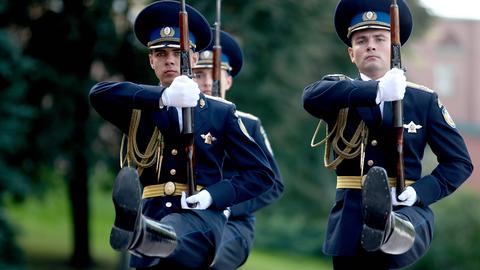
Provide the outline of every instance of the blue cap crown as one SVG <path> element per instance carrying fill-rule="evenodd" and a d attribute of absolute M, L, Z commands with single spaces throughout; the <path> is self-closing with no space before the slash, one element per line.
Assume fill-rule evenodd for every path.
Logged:
<path fill-rule="evenodd" d="M 356 31 L 373 28 L 374 29 L 381 29 L 390 30 L 390 10 L 391 0 L 340 0 L 336 8 L 334 18 L 334 23 L 337 34 L 339 37 L 346 45 L 351 46 L 351 35 Z M 407 41 L 412 31 L 413 25 L 412 15 L 408 6 L 404 0 L 397 0 L 397 4 L 399 8 L 400 34 L 400 40 L 403 45 Z"/>
<path fill-rule="evenodd" d="M 230 35 L 224 31 L 220 31 L 220 43 L 222 51 L 221 58 L 221 68 L 227 70 L 231 76 L 235 77 L 240 71 L 242 67 L 243 63 L 243 54 L 241 48 L 236 40 Z M 213 68 L 213 47 L 215 44 L 214 39 L 210 44 L 200 55 L 199 61 L 197 63 L 193 68 Z"/>
<path fill-rule="evenodd" d="M 352 18 L 350 25 L 348 29 L 347 37 L 350 38 L 351 34 L 355 31 L 371 28 L 382 29 L 390 30 L 390 15 L 384 12 L 367 11 L 358 14 Z"/>
<path fill-rule="evenodd" d="M 150 49 L 153 49 L 163 47 L 179 47 L 180 37 L 180 28 L 173 26 L 164 26 L 166 27 L 157 28 L 153 29 L 150 35 L 150 40 L 147 44 Z M 191 48 L 196 48 L 195 39 L 195 35 L 191 32 L 189 32 L 189 40 Z"/>
<path fill-rule="evenodd" d="M 145 7 L 138 15 L 134 24 L 134 31 L 137 38 L 144 45 L 151 49 L 163 47 L 179 47 L 180 36 L 179 21 L 179 14 L 181 7 L 179 2 L 170 0 L 164 0 L 155 2 Z M 209 45 L 212 38 L 212 34 L 208 22 L 200 12 L 186 4 L 186 10 L 188 18 L 189 38 L 191 47 L 197 51 L 201 51 Z"/>

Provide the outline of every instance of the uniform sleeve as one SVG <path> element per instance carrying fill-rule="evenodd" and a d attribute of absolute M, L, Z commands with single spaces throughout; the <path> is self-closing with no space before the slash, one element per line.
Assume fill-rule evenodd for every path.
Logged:
<path fill-rule="evenodd" d="M 446 109 L 438 100 L 438 96 L 434 94 L 429 107 L 428 132 L 429 132 L 427 140 L 433 152 L 436 156 L 439 164 L 430 174 L 425 176 L 418 180 L 413 185 L 422 204 L 429 205 L 447 196 L 456 190 L 471 174 L 473 170 L 473 166 L 465 143 L 450 117 Z"/>
<path fill-rule="evenodd" d="M 227 120 L 225 132 L 226 139 L 225 144 L 225 150 L 238 169 L 238 174 L 229 179 L 225 179 L 206 188 L 212 196 L 213 200 L 212 206 L 218 209 L 222 209 L 254 198 L 269 190 L 272 186 L 275 180 L 275 175 L 270 166 L 267 158 L 260 147 L 255 142 L 247 132 L 242 122 L 234 113 L 233 107 L 230 117 Z"/>
<path fill-rule="evenodd" d="M 332 112 L 336 112 L 342 108 L 351 107 L 358 107 L 375 106 L 376 104 L 375 100 L 377 93 L 378 81 L 344 80 L 331 80 L 327 78 L 313 83 L 305 87 L 303 95 L 303 105 L 305 110 L 317 118 L 324 119 L 332 115 Z"/>
<path fill-rule="evenodd" d="M 268 160 L 269 164 L 273 171 L 275 176 L 273 185 L 271 189 L 266 192 L 255 198 L 233 206 L 231 208 L 231 216 L 233 217 L 247 215 L 256 211 L 271 204 L 276 201 L 282 196 L 284 189 L 284 185 L 281 177 L 280 172 L 274 157 L 267 135 L 264 130 L 261 124 L 261 120 L 256 120 L 254 125 L 253 132 L 249 132 L 253 138 L 262 149 L 266 156 Z"/>
<path fill-rule="evenodd" d="M 93 86 L 89 94 L 90 102 L 93 107 L 102 117 L 116 126 L 126 133 L 129 125 L 132 109 L 153 110 L 159 110 L 159 100 L 164 90 L 164 88 L 158 86 L 142 85 L 126 82 L 102 82 Z"/>

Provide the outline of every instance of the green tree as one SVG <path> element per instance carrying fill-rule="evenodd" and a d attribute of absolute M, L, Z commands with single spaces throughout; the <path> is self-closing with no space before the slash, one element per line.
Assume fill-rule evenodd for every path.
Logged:
<path fill-rule="evenodd" d="M 8 268 L 21 263 L 23 259 L 23 257 L 15 241 L 15 231 L 10 222 L 5 215 L 4 208 L 6 200 L 20 200 L 24 198 L 30 190 L 31 183 L 30 179 L 23 169 L 23 162 L 14 158 L 18 152 L 23 150 L 29 147 L 27 137 L 29 130 L 29 124 L 33 117 L 35 110 L 25 102 L 25 95 L 27 91 L 27 85 L 25 82 L 32 71 L 32 61 L 22 56 L 18 47 L 14 46 L 14 43 L 6 31 L 0 30 L 0 80 L 0 93 L 1 97 L 0 102 L 0 148 L 0 177 L 0 269 Z"/>
<path fill-rule="evenodd" d="M 7 144 L 7 149 L 13 152 L 17 167 L 24 174 L 10 175 L 9 182 L 22 183 L 22 175 L 27 181 L 38 183 L 38 190 L 49 188 L 52 183 L 42 177 L 42 169 L 58 171 L 66 180 L 70 197 L 74 243 L 71 261 L 74 266 L 85 266 L 91 263 L 90 247 L 89 243 L 88 162 L 90 140 L 88 136 L 88 123 L 90 108 L 88 101 L 88 90 L 92 83 L 90 79 L 90 69 L 94 56 L 106 58 L 116 50 L 106 52 L 97 46 L 105 45 L 104 38 L 115 37 L 115 30 L 112 22 L 108 31 L 101 27 L 109 24 L 104 21 L 112 21 L 110 15 L 111 1 L 86 2 L 79 0 L 63 0 L 58 10 L 52 10 L 45 0 L 31 0 L 29 1 L 15 1 L 0 5 L 3 17 L 2 28 L 6 28 L 19 37 L 19 54 L 31 60 L 27 76 L 17 75 L 13 82 L 17 84 L 16 89 L 2 87 L 11 97 L 18 97 L 22 92 L 25 103 L 36 112 L 29 115 L 31 122 L 21 121 L 18 112 L 15 118 L 8 114 L 8 123 L 24 124 L 26 130 L 15 135 L 15 143 L 25 147 L 17 150 L 14 143 Z M 21 107 L 10 99 L 3 99 L 5 111 L 15 109 L 21 112 Z M 116 38 L 108 40 L 114 49 L 118 47 Z M 22 59 L 14 59 L 16 64 L 22 64 Z"/>

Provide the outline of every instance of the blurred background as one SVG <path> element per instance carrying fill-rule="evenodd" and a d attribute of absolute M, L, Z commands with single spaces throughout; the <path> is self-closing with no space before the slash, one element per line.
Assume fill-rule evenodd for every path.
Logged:
<path fill-rule="evenodd" d="M 0 0 L 0 269 L 127 269 L 128 255 L 114 252 L 109 246 L 108 239 L 114 213 L 111 201 L 111 187 L 119 165 L 120 132 L 97 115 L 88 104 L 88 93 L 92 85 L 102 80 L 125 80 L 156 85 L 156 79 L 148 64 L 147 52 L 136 39 L 132 31 L 132 22 L 140 10 L 151 1 L 113 0 Z M 242 270 L 331 269 L 330 258 L 323 255 L 321 251 L 327 215 L 333 201 L 335 185 L 334 173 L 323 168 L 323 148 L 310 148 L 310 143 L 317 121 L 303 110 L 301 100 L 303 87 L 329 73 L 343 73 L 353 77 L 357 76 L 355 68 L 349 61 L 346 49 L 334 32 L 333 15 L 337 0 L 223 0 L 222 5 L 222 28 L 236 36 L 243 48 L 246 62 L 228 97 L 239 109 L 259 116 L 268 134 L 286 186 L 285 194 L 280 201 L 258 213 L 255 249 Z M 475 164 L 480 160 L 480 91 L 476 91 L 480 59 L 480 20 L 451 18 L 437 15 L 423 6 L 428 2 L 440 3 L 445 1 L 409 0 L 415 23 L 413 36 L 402 51 L 403 62 L 407 69 L 407 79 L 437 91 L 464 136 Z M 479 269 L 480 259 L 476 251 L 480 236 L 480 198 L 479 172 L 475 171 L 473 176 L 455 194 L 432 206 L 436 214 L 436 228 L 433 245 L 425 257 L 408 269 Z M 214 20 L 215 0 L 188 0 L 189 4 L 201 11 L 213 25 Z M 424 164 L 426 174 L 436 165 L 436 158 L 427 152 Z"/>

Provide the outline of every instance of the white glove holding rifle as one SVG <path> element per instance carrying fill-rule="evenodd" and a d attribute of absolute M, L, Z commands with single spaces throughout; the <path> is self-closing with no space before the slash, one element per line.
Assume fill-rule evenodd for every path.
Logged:
<path fill-rule="evenodd" d="M 174 79 L 170 86 L 165 89 L 161 97 L 161 103 L 165 106 L 182 107 L 195 107 L 199 98 L 200 90 L 197 83 L 185 75 L 181 75 Z"/>
<path fill-rule="evenodd" d="M 387 72 L 383 77 L 379 79 L 377 95 L 375 100 L 378 105 L 383 101 L 393 101 L 402 100 L 404 96 L 406 89 L 406 78 L 404 74 L 404 70 L 396 68 L 393 68 Z"/>
<path fill-rule="evenodd" d="M 391 187 L 391 193 L 392 205 L 395 206 L 402 205 L 406 206 L 410 206 L 414 205 L 417 201 L 417 194 L 414 188 L 410 186 L 409 186 L 405 188 L 405 190 L 398 196 L 398 200 L 397 198 L 396 189 L 395 187 Z"/>
<path fill-rule="evenodd" d="M 193 209 L 202 210 L 206 209 L 212 204 L 213 200 L 210 194 L 207 190 L 201 190 L 200 192 L 194 195 L 187 197 L 185 192 L 182 192 L 181 201 L 181 207 L 184 209 Z M 195 205 L 191 207 L 188 204 Z"/>

